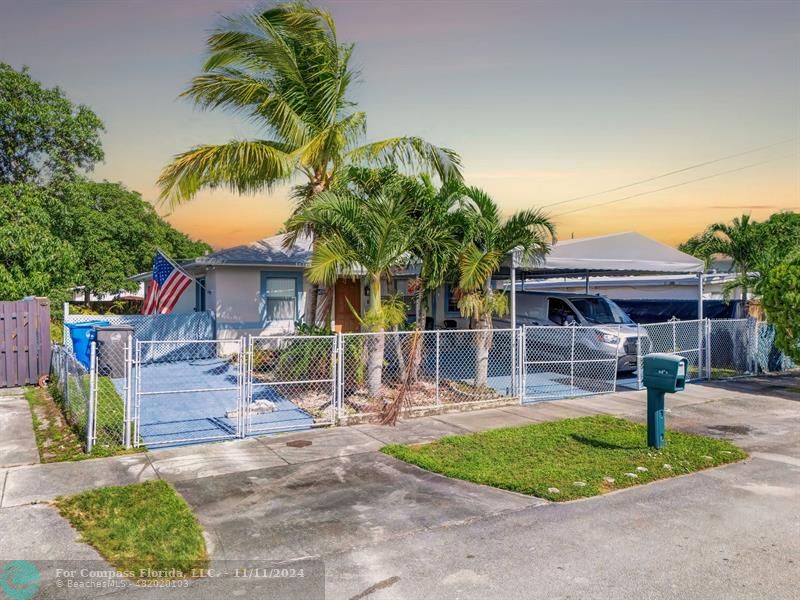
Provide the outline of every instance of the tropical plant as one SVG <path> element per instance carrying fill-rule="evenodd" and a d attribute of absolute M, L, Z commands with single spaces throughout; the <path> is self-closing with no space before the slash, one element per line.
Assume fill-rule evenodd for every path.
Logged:
<path fill-rule="evenodd" d="M 344 190 L 320 192 L 313 202 L 308 203 L 287 221 L 287 229 L 294 231 L 307 227 L 313 229 L 317 236 L 307 274 L 311 282 L 332 285 L 341 277 L 358 275 L 364 271 L 369 281 L 370 306 L 362 321 L 366 329 L 379 334 L 404 319 L 405 313 L 394 300 L 384 303 L 382 299 L 382 282 L 390 277 L 392 269 L 402 264 L 410 250 L 415 226 L 406 202 L 399 194 L 366 195 Z M 381 394 L 385 335 L 370 336 L 366 381 L 370 397 L 377 397 Z"/>
<path fill-rule="evenodd" d="M 550 249 L 555 239 L 555 225 L 541 210 L 525 210 L 517 212 L 507 219 L 503 219 L 496 204 L 488 194 L 475 187 L 465 187 L 464 194 L 469 201 L 464 208 L 468 225 L 466 242 L 461 251 L 458 261 L 459 280 L 458 285 L 458 305 L 462 316 L 469 317 L 471 328 L 476 329 L 476 366 L 475 387 L 486 388 L 488 380 L 488 361 L 492 340 L 492 315 L 504 315 L 508 309 L 508 300 L 505 294 L 492 290 L 491 277 L 500 267 L 507 254 L 512 251 L 518 251 L 523 260 L 544 256 Z"/>
<path fill-rule="evenodd" d="M 225 19 L 224 26 L 213 33 L 208 40 L 209 54 L 202 71 L 183 94 L 204 109 L 222 108 L 246 116 L 268 134 L 265 139 L 233 140 L 223 144 L 200 145 L 180 154 L 163 170 L 159 179 L 163 198 L 173 205 L 193 198 L 199 189 L 225 187 L 239 193 L 256 193 L 301 176 L 303 182 L 293 189 L 301 212 L 311 197 L 330 188 L 347 165 L 363 163 L 390 163 L 434 171 L 442 178 L 460 177 L 460 159 L 452 150 L 435 146 L 420 138 L 405 136 L 365 144 L 366 114 L 357 110 L 348 93 L 358 74 L 349 66 L 354 45 L 339 43 L 334 21 L 328 12 L 302 3 L 281 4 L 261 12 Z M 317 288 L 307 295 L 306 320 L 314 323 L 316 316 Z"/>
<path fill-rule="evenodd" d="M 720 255 L 730 258 L 733 262 L 732 267 L 737 275 L 735 279 L 724 286 L 724 292 L 727 298 L 734 289 L 742 288 L 742 305 L 747 307 L 748 291 L 754 287 L 758 277 L 756 269 L 762 255 L 763 241 L 758 223 L 746 214 L 733 219 L 730 223 L 716 223 L 709 225 L 702 234 L 693 237 L 679 247 L 683 251 L 703 259 L 708 265 L 714 256 Z"/>
<path fill-rule="evenodd" d="M 796 248 L 794 253 L 781 263 L 766 273 L 760 286 L 762 295 L 763 305 L 768 319 L 775 327 L 776 335 L 775 344 L 788 355 L 796 364 L 800 364 L 800 249 Z"/>

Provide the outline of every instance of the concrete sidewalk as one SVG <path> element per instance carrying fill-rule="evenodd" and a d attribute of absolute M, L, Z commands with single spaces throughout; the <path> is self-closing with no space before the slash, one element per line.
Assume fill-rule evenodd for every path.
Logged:
<path fill-rule="evenodd" d="M 0 469 L 0 508 L 53 500 L 56 496 L 109 485 L 123 485 L 159 478 L 175 482 L 239 473 L 374 452 L 390 443 L 425 443 L 445 436 L 596 414 L 614 415 L 641 421 L 645 419 L 645 393 L 639 390 L 612 394 L 447 414 L 404 420 L 394 427 L 367 424 L 311 430 L 302 432 L 152 451 L 146 453 L 51 464 L 22 466 Z M 668 409 L 699 405 L 724 399 L 749 398 L 753 395 L 715 386 L 690 385 L 685 392 L 669 396 Z M 26 417 L 30 431 L 30 414 L 24 415 L 19 399 L 12 397 L 8 404 L 17 408 L 7 413 L 21 422 Z M 14 459 L 33 461 L 28 438 L 22 446 L 29 448 Z M 668 426 L 689 427 L 688 423 L 673 421 L 668 418 Z M 306 445 L 294 445 L 295 441 L 310 442 Z"/>
<path fill-rule="evenodd" d="M 33 431 L 31 414 L 29 405 L 24 396 L 23 388 L 14 388 L 0 389 L 0 474 L 3 468 L 21 465 L 26 465 L 39 463 L 39 456 Z"/>

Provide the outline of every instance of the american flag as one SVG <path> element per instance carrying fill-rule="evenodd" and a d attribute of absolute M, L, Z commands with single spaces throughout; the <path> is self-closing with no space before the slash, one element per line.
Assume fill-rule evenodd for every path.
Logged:
<path fill-rule="evenodd" d="M 146 315 L 157 313 L 166 314 L 171 312 L 181 295 L 192 282 L 192 278 L 182 271 L 160 251 L 157 251 L 153 264 L 153 276 L 148 286 L 142 313 Z"/>

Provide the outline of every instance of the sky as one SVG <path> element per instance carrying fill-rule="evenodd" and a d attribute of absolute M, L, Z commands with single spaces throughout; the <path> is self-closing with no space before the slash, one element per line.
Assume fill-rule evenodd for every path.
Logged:
<path fill-rule="evenodd" d="M 560 239 L 634 230 L 673 245 L 713 223 L 748 212 L 760 220 L 779 210 L 800 209 L 800 1 L 562 2 L 427 1 L 319 1 L 336 19 L 339 39 L 355 43 L 353 62 L 361 74 L 351 96 L 368 115 L 368 140 L 413 134 L 456 150 L 462 157 L 466 182 L 488 191 L 507 215 L 524 208 L 543 208 L 556 222 Z M 292 208 L 286 188 L 244 197 L 226 191 L 202 192 L 196 199 L 173 210 L 159 204 L 156 178 L 172 156 L 195 145 L 258 136 L 260 132 L 238 115 L 200 110 L 177 96 L 200 71 L 207 37 L 224 15 L 237 14 L 259 5 L 231 0 L 0 0 L 0 61 L 29 66 L 32 76 L 48 86 L 60 86 L 72 100 L 89 105 L 104 121 L 105 162 L 96 166 L 92 178 L 118 181 L 142 194 L 176 227 L 219 248 L 249 242 L 276 232 Z M 627 188 L 630 183 L 759 148 L 752 152 Z"/>

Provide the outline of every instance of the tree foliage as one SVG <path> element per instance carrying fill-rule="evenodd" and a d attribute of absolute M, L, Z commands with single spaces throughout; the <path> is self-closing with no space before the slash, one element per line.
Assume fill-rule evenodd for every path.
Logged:
<path fill-rule="evenodd" d="M 729 293 L 736 288 L 741 288 L 745 302 L 749 291 L 760 293 L 761 278 L 774 267 L 778 265 L 800 246 L 800 214 L 788 211 L 772 214 L 767 221 L 759 222 L 754 220 L 747 214 L 735 218 L 729 223 L 716 223 L 708 226 L 703 232 L 692 237 L 679 246 L 680 250 L 702 259 L 709 265 L 715 257 L 721 256 L 729 258 L 733 261 L 733 268 L 737 274 L 736 279 L 725 286 L 725 292 Z"/>
<path fill-rule="evenodd" d="M 66 299 L 70 287 L 82 287 L 89 293 L 113 293 L 122 290 L 135 290 L 139 285 L 128 278 L 132 275 L 149 269 L 156 249 L 160 246 L 168 255 L 178 258 L 196 257 L 211 249 L 206 243 L 193 241 L 160 218 L 152 207 L 137 194 L 116 183 L 89 181 L 81 177 L 58 185 L 8 184 L 0 186 L 0 298 L 17 298 L 27 295 L 49 296 L 54 300 Z"/>
<path fill-rule="evenodd" d="M 66 299 L 67 288 L 73 285 L 78 259 L 76 251 L 71 244 L 60 236 L 50 212 L 50 198 L 47 190 L 31 184 L 0 185 L 0 299 L 18 299 L 26 295 L 49 296 L 56 301 Z"/>
<path fill-rule="evenodd" d="M 43 183 L 52 179 L 70 178 L 79 170 L 91 170 L 95 163 L 104 159 L 100 139 L 100 132 L 104 129 L 101 121 L 93 111 L 86 106 L 73 104 L 59 88 L 46 88 L 30 77 L 27 68 L 17 71 L 7 64 L 0 62 L 0 183 Z"/>
<path fill-rule="evenodd" d="M 762 281 L 760 287 L 763 305 L 769 321 L 775 325 L 776 335 L 776 345 L 788 355 L 795 363 L 800 364 L 800 256 L 796 252 L 792 258 L 784 261 L 767 272 Z"/>

